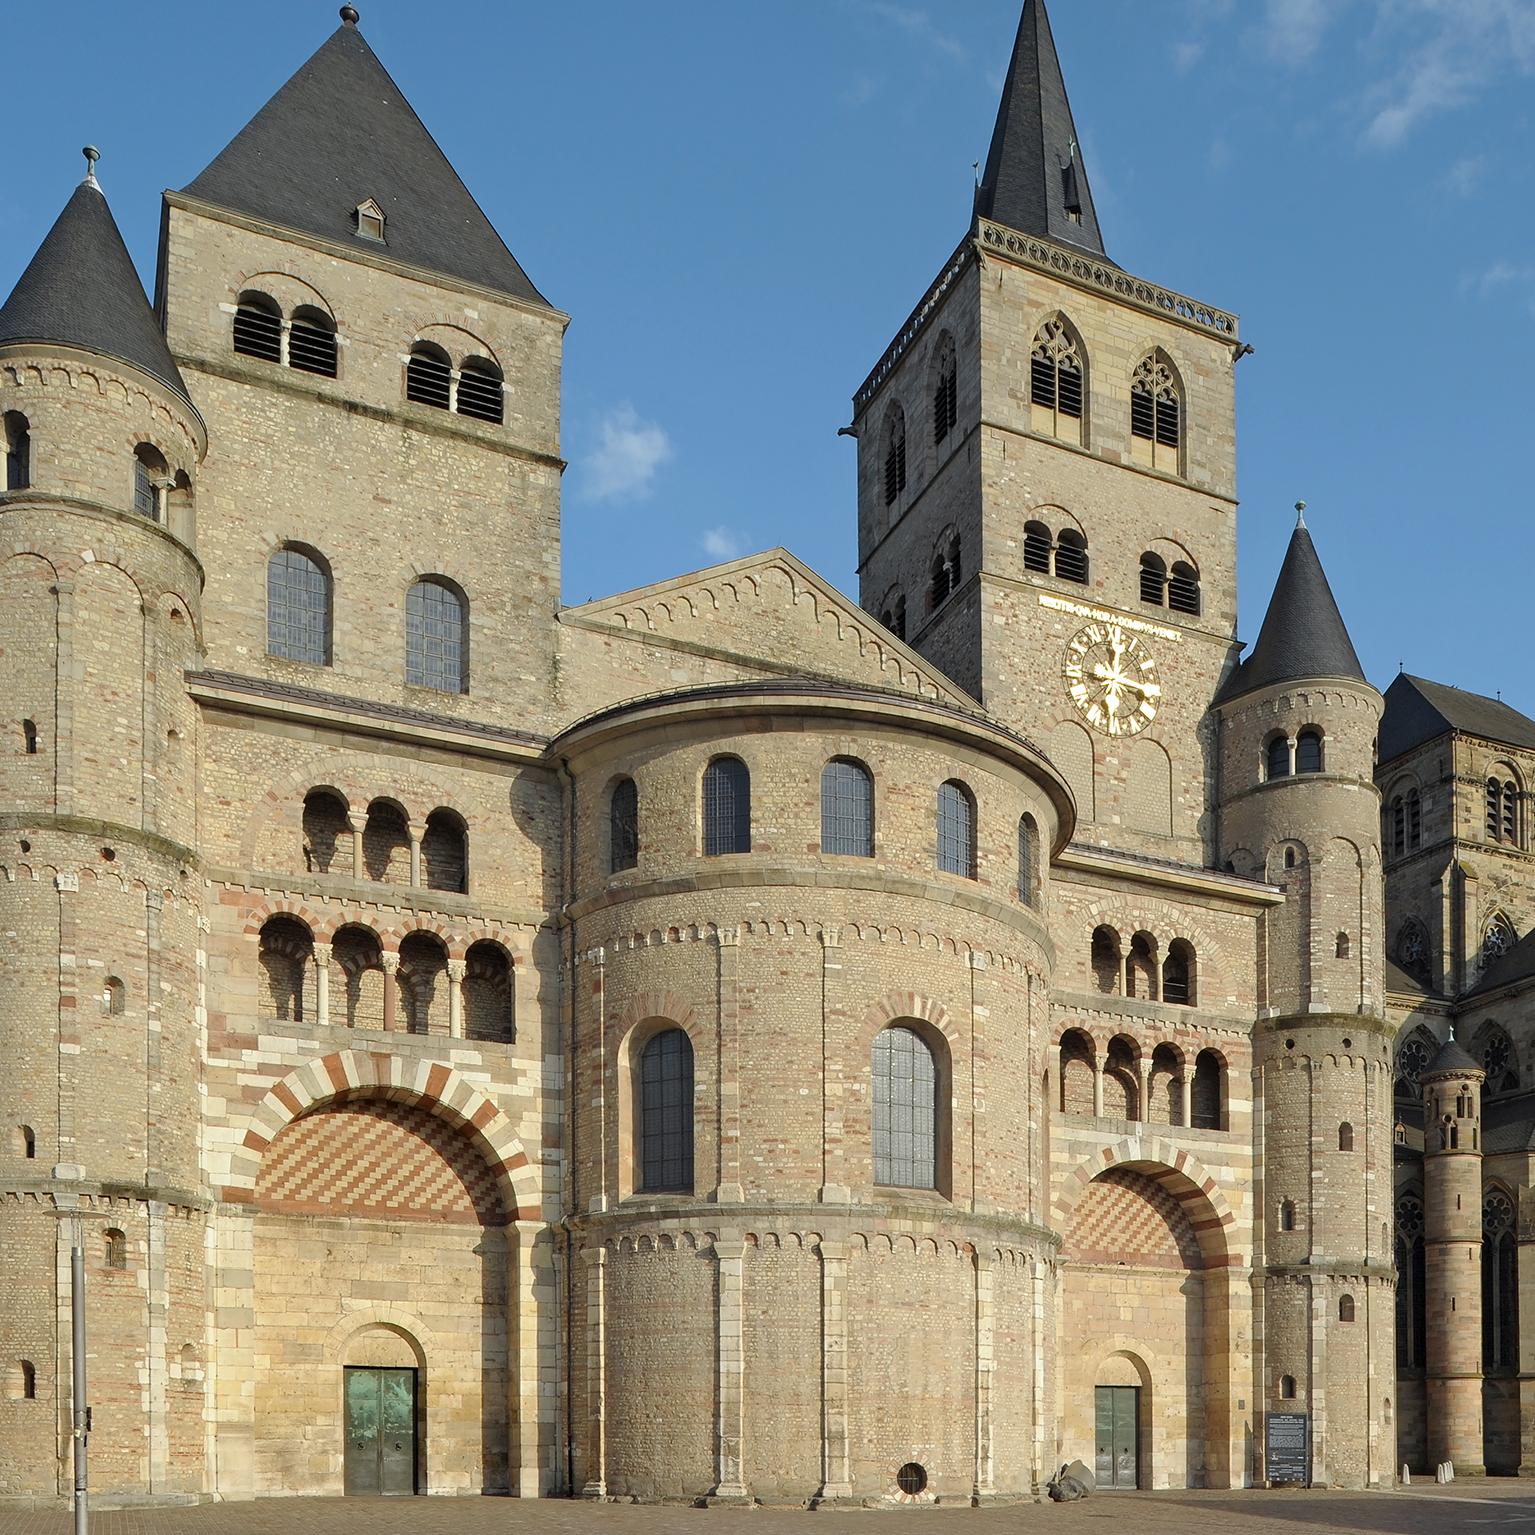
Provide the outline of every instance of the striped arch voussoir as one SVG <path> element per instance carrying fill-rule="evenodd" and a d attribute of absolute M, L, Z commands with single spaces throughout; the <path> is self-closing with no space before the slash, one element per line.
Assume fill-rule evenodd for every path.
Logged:
<path fill-rule="evenodd" d="M 541 1220 L 541 1201 L 535 1172 L 506 1115 L 451 1067 L 432 1062 L 408 1062 L 391 1055 L 345 1050 L 311 1061 L 276 1084 L 256 1108 L 240 1143 L 234 1150 L 222 1196 L 230 1202 L 252 1203 L 262 1157 L 279 1132 L 300 1115 L 325 1104 L 352 1099 L 383 1099 L 419 1107 L 468 1137 L 493 1169 L 506 1213 L 517 1220 Z"/>
<path fill-rule="evenodd" d="M 262 902 L 247 912 L 243 925 L 243 933 L 248 937 L 258 936 L 263 926 L 274 916 L 283 915 L 291 916 L 304 923 L 317 940 L 325 919 L 301 901 L 272 898 Z"/>
<path fill-rule="evenodd" d="M 1194 1229 L 1207 1268 L 1241 1267 L 1243 1257 L 1230 1245 L 1236 1216 L 1209 1172 L 1195 1157 L 1164 1139 L 1125 1139 L 1104 1147 L 1070 1173 L 1054 1199 L 1053 1223 L 1057 1232 L 1067 1232 L 1075 1206 L 1090 1182 L 1113 1166 L 1137 1172 L 1159 1185 L 1180 1204 Z"/>
<path fill-rule="evenodd" d="M 691 1036 L 695 1033 L 697 1022 L 692 1004 L 680 995 L 667 990 L 652 990 L 636 994 L 623 1009 L 618 1020 L 620 1033 L 627 1034 L 636 1026 L 650 1019 L 665 1019 L 681 1028 Z"/>
<path fill-rule="evenodd" d="M 906 991 L 891 991 L 876 1000 L 864 1013 L 861 1028 L 861 1041 L 866 1044 L 890 1024 L 903 1020 L 915 1020 L 928 1023 L 953 1045 L 959 1042 L 959 1033 L 943 1004 L 922 994 Z"/>

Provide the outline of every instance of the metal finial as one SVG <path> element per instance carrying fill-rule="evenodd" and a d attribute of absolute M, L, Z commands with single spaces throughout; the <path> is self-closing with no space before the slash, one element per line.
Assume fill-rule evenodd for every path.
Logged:
<path fill-rule="evenodd" d="M 346 4 L 341 7 L 339 14 L 342 21 L 347 27 L 355 27 L 359 21 L 359 13 L 355 7 L 350 4 Z"/>
<path fill-rule="evenodd" d="M 98 186 L 94 173 L 95 164 L 100 158 L 100 151 L 94 145 L 85 145 L 82 150 L 87 163 L 87 171 L 84 180 L 86 185 Z"/>
<path fill-rule="evenodd" d="M 1304 514 L 1308 504 L 1302 500 L 1294 504 L 1297 515 L 1297 529 L 1305 529 L 1307 525 L 1305 521 Z"/>

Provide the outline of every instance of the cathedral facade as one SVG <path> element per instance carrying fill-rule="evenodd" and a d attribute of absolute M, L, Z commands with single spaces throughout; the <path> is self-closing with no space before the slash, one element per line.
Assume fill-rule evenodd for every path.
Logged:
<path fill-rule="evenodd" d="M 1315 1484 L 1386 1485 L 1402 1461 L 1516 1470 L 1524 1459 L 1516 1281 L 1529 1157 L 1515 1022 L 1535 967 L 1524 820 L 1535 724 L 1493 702 L 1401 677 L 1384 698 L 1365 678 L 1303 522 L 1246 658 L 1236 615 L 1235 375 L 1245 348 L 1236 315 L 1125 272 L 1107 257 L 1043 1 L 1026 0 L 972 224 L 857 392 L 859 599 L 847 598 L 781 548 L 575 607 L 560 601 L 560 363 L 566 321 L 507 250 L 343 8 L 341 26 L 190 185 L 165 195 L 155 295 L 147 300 L 93 173 L 76 190 L 0 313 L 0 658 L 10 718 L 0 752 L 0 1032 L 0 1498 L 61 1499 L 70 1488 L 70 1247 L 87 1252 L 92 1486 L 119 1502 L 306 1493 L 498 1493 L 780 1502 L 978 1501 L 1035 1496 L 1060 1462 L 1083 1457 L 1106 1487 L 1247 1487 L 1275 1479 L 1266 1428 L 1284 1421 Z"/>

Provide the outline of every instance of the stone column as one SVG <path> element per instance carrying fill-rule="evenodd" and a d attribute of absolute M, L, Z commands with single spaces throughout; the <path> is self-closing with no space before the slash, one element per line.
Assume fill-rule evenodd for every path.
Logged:
<path fill-rule="evenodd" d="M 210 1458 L 210 1489 L 223 1501 L 245 1501 L 255 1497 L 255 1389 L 256 1385 L 253 1216 L 247 1207 L 226 1204 L 215 1207 L 213 1214 L 214 1249 L 207 1401 L 212 1418 L 213 1452 Z"/>
<path fill-rule="evenodd" d="M 316 966 L 316 1019 L 319 1027 L 327 1027 L 330 1021 L 330 984 L 329 967 L 332 955 L 332 945 L 328 943 L 317 943 L 312 947 Z"/>
<path fill-rule="evenodd" d="M 740 948 L 738 929 L 722 929 L 718 938 L 717 1100 L 718 1108 L 718 1138 L 717 1179 L 714 1197 L 718 1203 L 741 1203 L 744 1197 L 740 1165 L 739 1007 L 737 981 Z"/>
<path fill-rule="evenodd" d="M 743 1479 L 744 1427 L 744 1352 L 743 1277 L 745 1243 L 741 1237 L 716 1239 L 717 1281 L 717 1478 L 713 1499 L 748 1502 L 751 1498 Z"/>
<path fill-rule="evenodd" d="M 426 828 L 423 822 L 409 821 L 407 827 L 410 849 L 409 857 L 410 863 L 409 883 L 412 888 L 420 888 L 422 884 L 422 841 Z"/>
<path fill-rule="evenodd" d="M 1139 1120 L 1142 1124 L 1151 1122 L 1150 1079 L 1151 1064 L 1149 1059 L 1143 1056 L 1137 1064 Z"/>
<path fill-rule="evenodd" d="M 1193 1073 L 1185 1066 L 1178 1080 L 1182 1124 L 1184 1128 L 1192 1128 L 1192 1095 Z"/>
<path fill-rule="evenodd" d="M 364 849 L 364 832 L 366 827 L 367 817 L 365 812 L 348 811 L 347 818 L 352 837 L 352 849 L 353 877 L 360 882 L 365 876 Z"/>
<path fill-rule="evenodd" d="M 848 1428 L 848 1386 L 847 1249 L 845 1243 L 822 1241 L 819 1246 L 822 1268 L 823 1481 L 818 1500 L 848 1499 L 852 1497 Z"/>
<path fill-rule="evenodd" d="M 451 1038 L 464 1038 L 463 1009 L 463 984 L 467 969 L 467 962 L 463 959 L 449 959 L 447 962 L 449 1011 L 448 1032 Z"/>
<path fill-rule="evenodd" d="M 585 1436 L 586 1478 L 581 1488 L 581 1497 L 604 1500 L 607 1496 L 606 1472 L 605 1409 L 606 1320 L 605 1315 L 607 1249 L 600 1245 L 582 1250 L 580 1256 L 585 1268 L 586 1290 L 586 1364 L 587 1396 L 585 1418 Z"/>
<path fill-rule="evenodd" d="M 1095 1052 L 1093 1064 L 1093 1110 L 1095 1117 L 1102 1118 L 1104 1113 L 1104 1075 L 1103 1064 L 1097 1057 Z"/>
<path fill-rule="evenodd" d="M 380 960 L 384 978 L 384 1031 L 395 1031 L 399 1026 L 397 1020 L 397 975 L 400 964 L 399 952 L 383 951 Z"/>
<path fill-rule="evenodd" d="M 973 1497 L 978 1501 L 995 1495 L 992 1409 L 992 1387 L 994 1368 L 995 1278 L 994 1259 L 978 1252 L 974 1257 L 975 1281 L 976 1374 L 975 1381 L 975 1457 Z"/>
<path fill-rule="evenodd" d="M 842 1073 L 832 1068 L 836 1049 L 834 1039 L 843 1037 L 846 1014 L 842 999 L 843 967 L 841 929 L 829 926 L 821 932 L 823 956 L 822 981 L 821 1078 L 822 1094 L 822 1179 L 820 1198 L 823 1203 L 850 1203 L 852 1194 L 847 1186 L 844 1149 L 845 1085 Z"/>
<path fill-rule="evenodd" d="M 519 1220 L 507 1228 L 508 1254 L 507 1294 L 509 1469 L 509 1488 L 521 1497 L 536 1498 L 553 1489 L 554 1403 L 557 1387 L 557 1347 L 554 1324 L 556 1287 L 552 1242 L 542 1221 Z"/>

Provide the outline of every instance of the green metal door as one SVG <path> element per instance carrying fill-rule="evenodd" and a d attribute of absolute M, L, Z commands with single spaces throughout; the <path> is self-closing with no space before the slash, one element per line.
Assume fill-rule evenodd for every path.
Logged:
<path fill-rule="evenodd" d="M 1098 1490 L 1134 1489 L 1138 1484 L 1139 1387 L 1095 1387 L 1095 1425 L 1096 1431 L 1095 1476 Z"/>
<path fill-rule="evenodd" d="M 416 1444 L 415 1439 L 416 1372 L 411 1369 L 348 1367 L 344 1372 L 345 1422 L 345 1490 L 348 1495 L 412 1495 L 415 1491 Z"/>

